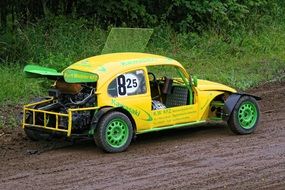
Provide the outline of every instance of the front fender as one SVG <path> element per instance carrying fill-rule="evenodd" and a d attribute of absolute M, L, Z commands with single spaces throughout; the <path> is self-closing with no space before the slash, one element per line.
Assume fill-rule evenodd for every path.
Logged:
<path fill-rule="evenodd" d="M 229 96 L 225 102 L 223 110 L 224 111 L 223 120 L 228 121 L 229 117 L 230 117 L 233 110 L 235 106 L 240 99 L 241 97 L 246 96 L 250 96 L 256 99 L 257 100 L 261 100 L 261 97 L 260 97 L 246 93 L 242 93 L 242 92 L 240 93 L 234 93 Z"/>

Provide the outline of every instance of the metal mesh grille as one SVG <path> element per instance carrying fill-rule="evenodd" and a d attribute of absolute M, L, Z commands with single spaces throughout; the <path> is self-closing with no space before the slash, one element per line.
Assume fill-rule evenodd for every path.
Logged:
<path fill-rule="evenodd" d="M 166 101 L 166 107 L 172 107 L 184 105 L 187 105 L 188 97 L 188 89 L 184 88 L 186 87 L 174 86 L 172 89 L 172 93 L 168 95 L 167 94 Z"/>
<path fill-rule="evenodd" d="M 101 54 L 111 53 L 122 52 L 144 52 L 144 50 L 153 32 L 153 29 L 143 28 L 112 28 L 108 36 Z"/>

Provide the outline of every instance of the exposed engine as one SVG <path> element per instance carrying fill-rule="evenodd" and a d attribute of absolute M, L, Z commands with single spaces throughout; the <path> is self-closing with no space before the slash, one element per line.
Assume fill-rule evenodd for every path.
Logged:
<path fill-rule="evenodd" d="M 94 92 L 95 94 L 95 88 L 96 84 L 92 83 L 80 84 L 72 84 L 66 83 L 62 81 L 57 81 L 54 86 L 54 88 L 49 90 L 49 95 L 54 97 L 63 106 L 67 108 L 94 106 L 95 101 L 95 97 Z"/>
<path fill-rule="evenodd" d="M 54 102 L 37 108 L 42 110 L 51 111 L 62 113 L 67 113 L 69 108 L 75 108 L 92 107 L 96 106 L 96 100 L 95 91 L 96 83 L 74 84 L 70 84 L 63 81 L 56 81 L 53 89 L 49 89 L 49 96 L 54 97 Z M 90 126 L 92 115 L 94 114 L 93 111 L 81 111 L 79 112 L 73 112 L 72 119 L 72 129 L 75 131 L 81 131 L 85 129 Z M 65 117 L 60 117 L 59 124 L 60 128 L 66 128 L 68 125 L 68 119 Z"/>

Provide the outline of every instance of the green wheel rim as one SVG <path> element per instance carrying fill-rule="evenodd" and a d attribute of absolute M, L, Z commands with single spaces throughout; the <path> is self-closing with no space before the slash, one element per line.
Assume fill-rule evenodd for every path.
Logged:
<path fill-rule="evenodd" d="M 124 120 L 120 119 L 113 119 L 108 123 L 106 133 L 106 139 L 108 144 L 114 148 L 119 148 L 121 147 L 127 142 L 129 134 L 129 131 L 127 123 Z"/>
<path fill-rule="evenodd" d="M 243 102 L 240 106 L 237 115 L 238 113 L 238 120 L 241 127 L 245 129 L 251 129 L 255 124 L 257 120 L 258 116 L 258 112 L 256 106 L 256 105 L 249 101 L 245 101 L 247 102 Z"/>

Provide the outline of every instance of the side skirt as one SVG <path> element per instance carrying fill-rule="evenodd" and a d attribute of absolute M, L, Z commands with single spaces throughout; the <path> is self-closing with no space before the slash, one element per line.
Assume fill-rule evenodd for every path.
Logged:
<path fill-rule="evenodd" d="M 141 131 L 137 131 L 136 134 L 140 134 L 152 132 L 156 131 L 160 131 L 170 129 L 180 128 L 184 127 L 193 126 L 201 124 L 206 123 L 206 120 L 202 120 L 202 121 L 193 122 L 187 123 L 179 124 L 168 126 L 161 127 L 148 129 L 146 130 Z"/>

